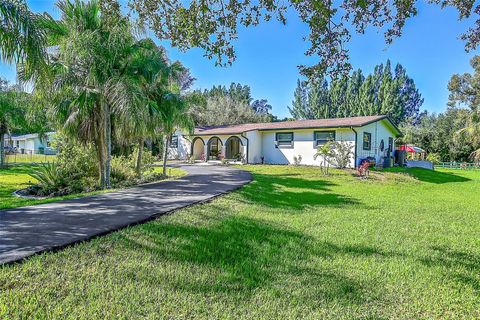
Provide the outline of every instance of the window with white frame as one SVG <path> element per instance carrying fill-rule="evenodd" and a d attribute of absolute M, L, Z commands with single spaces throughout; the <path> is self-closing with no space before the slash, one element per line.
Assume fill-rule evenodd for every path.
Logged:
<path fill-rule="evenodd" d="M 327 142 L 336 140 L 335 139 L 335 131 L 315 131 L 314 134 L 315 147 L 322 145 L 325 145 Z"/>
<path fill-rule="evenodd" d="M 276 133 L 276 145 L 279 146 L 293 146 L 293 132 L 280 132 Z"/>

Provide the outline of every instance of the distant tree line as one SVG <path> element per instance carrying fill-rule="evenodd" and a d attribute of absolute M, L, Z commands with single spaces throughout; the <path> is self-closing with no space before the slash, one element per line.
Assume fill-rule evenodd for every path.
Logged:
<path fill-rule="evenodd" d="M 451 161 L 480 162 L 480 89 L 478 85 L 480 82 L 480 56 L 475 56 L 471 61 L 471 65 L 473 69 L 474 73 L 457 74 L 453 75 L 449 81 L 448 88 L 450 92 L 448 104 L 448 108 L 445 112 L 437 114 L 423 114 L 419 122 L 415 125 L 405 125 L 401 128 L 405 135 L 403 142 L 417 145 L 424 149 L 429 153 L 436 153 L 442 161 Z"/>
<path fill-rule="evenodd" d="M 294 93 L 294 99 L 289 110 L 294 119 L 317 119 L 386 114 L 397 124 L 406 121 L 413 123 L 418 122 L 420 115 L 419 109 L 423 103 L 423 99 L 412 78 L 408 76 L 405 68 L 398 63 L 392 71 L 391 62 L 387 61 L 385 65 L 381 64 L 376 66 L 373 73 L 366 77 L 360 69 L 348 75 L 329 81 L 325 78 L 319 81 L 312 82 L 298 80 L 297 87 Z"/>
<path fill-rule="evenodd" d="M 266 99 L 254 100 L 251 94 L 250 86 L 237 83 L 231 83 L 229 87 L 223 86 L 214 86 L 210 89 L 201 90 L 197 90 L 193 93 L 198 97 L 197 102 L 191 109 L 192 116 L 196 125 L 201 126 L 207 126 L 248 123 L 267 122 L 272 121 L 273 118 L 271 114 L 272 107 Z"/>

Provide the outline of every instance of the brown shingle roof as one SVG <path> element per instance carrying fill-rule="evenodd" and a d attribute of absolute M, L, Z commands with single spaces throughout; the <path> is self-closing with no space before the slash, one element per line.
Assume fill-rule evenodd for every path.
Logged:
<path fill-rule="evenodd" d="M 324 119 L 312 120 L 282 121 L 284 122 L 257 123 L 253 123 L 234 125 L 211 126 L 207 127 L 199 127 L 195 128 L 195 135 L 215 135 L 236 134 L 240 134 L 244 132 L 255 130 L 274 130 L 291 129 L 326 128 L 349 127 L 359 127 L 384 119 L 388 119 L 388 117 L 383 115 L 377 116 L 366 116 L 343 118 Z M 401 134 L 401 133 L 392 122 L 392 126 Z"/>

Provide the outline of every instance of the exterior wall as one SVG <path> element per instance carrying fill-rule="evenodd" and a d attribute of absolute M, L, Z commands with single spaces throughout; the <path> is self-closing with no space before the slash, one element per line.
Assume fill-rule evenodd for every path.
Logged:
<path fill-rule="evenodd" d="M 177 130 L 174 134 L 174 135 L 178 137 L 178 147 L 176 148 L 169 147 L 167 151 L 168 159 L 171 160 L 176 159 L 183 160 L 187 160 L 190 154 L 191 140 L 188 139 L 188 137 L 185 137 L 182 131 Z"/>
<path fill-rule="evenodd" d="M 335 131 L 335 139 L 338 141 L 343 141 L 351 143 L 353 146 L 355 139 L 355 134 L 351 129 L 345 128 L 341 128 L 337 129 L 314 129 L 296 130 L 262 131 L 262 153 L 265 158 L 265 163 L 276 164 L 294 164 L 293 156 L 299 157 L 299 154 L 302 158 L 301 164 L 308 165 L 319 165 L 321 159 L 314 160 L 314 155 L 316 154 L 317 148 L 315 145 L 314 136 L 314 131 Z M 276 146 L 276 132 L 293 132 L 293 146 Z M 351 162 L 351 166 L 354 167 L 354 161 L 352 156 Z"/>
<path fill-rule="evenodd" d="M 43 149 L 43 153 L 50 155 L 52 154 L 56 154 L 56 150 L 50 147 L 47 147 L 47 142 L 52 141 L 53 137 L 55 133 L 53 132 L 48 132 L 44 140 L 40 140 L 37 134 L 31 134 L 20 136 L 12 136 L 14 137 L 6 136 L 5 139 L 5 145 L 11 146 L 17 148 L 17 152 L 21 153 L 23 148 L 23 152 L 29 154 L 39 154 L 41 149 Z M 18 141 L 18 146 L 16 145 Z"/>
<path fill-rule="evenodd" d="M 225 155 L 225 147 L 227 139 L 233 136 L 237 137 L 242 141 L 241 151 L 244 156 L 247 157 L 247 143 L 248 145 L 248 157 L 247 161 L 252 164 L 261 163 L 263 158 L 265 163 L 274 164 L 294 164 L 294 157 L 302 156 L 301 164 L 306 165 L 319 165 L 321 159 L 314 159 L 317 150 L 314 139 L 314 132 L 319 131 L 335 131 L 335 137 L 336 141 L 342 141 L 350 143 L 353 147 L 353 154 L 349 166 L 353 168 L 359 160 L 370 156 L 375 158 L 378 163 L 388 152 L 388 141 L 389 137 L 393 138 L 393 150 L 395 150 L 395 141 L 396 135 L 394 130 L 388 120 L 381 120 L 362 127 L 354 128 L 333 128 L 290 130 L 281 130 L 261 131 L 255 130 L 246 132 L 243 136 L 239 134 L 235 135 L 212 135 L 194 136 L 202 138 L 205 144 L 203 147 L 203 154 L 207 156 L 208 142 L 212 137 L 218 137 L 222 143 L 222 155 Z M 175 132 L 178 137 L 179 145 L 177 149 L 169 148 L 169 159 L 187 159 L 191 152 L 191 144 L 194 138 L 193 136 L 185 136 L 180 132 Z M 293 132 L 293 146 L 277 146 L 276 141 L 276 133 L 280 132 Z M 363 150 L 363 132 L 367 132 L 371 134 L 371 150 Z M 384 150 L 380 151 L 380 146 L 382 139 L 384 142 Z M 355 130 L 357 133 L 357 139 L 355 142 Z M 356 153 L 356 159 L 353 158 Z"/>
<path fill-rule="evenodd" d="M 190 156 L 192 152 L 191 148 L 193 139 L 196 137 L 202 138 L 205 144 L 204 147 L 203 154 L 207 156 L 208 150 L 208 141 L 213 137 L 217 137 L 221 140 L 222 144 L 221 154 L 225 157 L 225 146 L 227 141 L 230 137 L 234 136 L 239 138 L 241 142 L 240 148 L 240 152 L 244 155 L 246 155 L 247 141 L 243 136 L 239 135 L 218 135 L 192 136 L 186 136 L 180 131 L 178 131 L 174 134 L 178 136 L 178 148 L 168 148 L 168 159 L 177 159 L 186 160 Z"/>
<path fill-rule="evenodd" d="M 262 151 L 262 133 L 257 130 L 253 131 L 246 132 L 245 136 L 248 138 L 248 143 L 249 147 L 248 154 L 248 163 L 252 164 L 261 163 Z"/>
<path fill-rule="evenodd" d="M 388 152 L 388 141 L 389 137 L 393 138 L 393 150 L 395 150 L 395 143 L 396 135 L 390 127 L 388 120 L 381 120 L 356 129 L 358 133 L 357 140 L 357 159 L 360 159 L 368 157 L 374 157 L 378 163 L 381 159 L 383 157 L 387 156 Z M 364 132 L 371 133 L 371 150 L 363 150 L 363 136 Z M 382 139 L 384 142 L 384 149 L 382 152 L 380 149 Z"/>

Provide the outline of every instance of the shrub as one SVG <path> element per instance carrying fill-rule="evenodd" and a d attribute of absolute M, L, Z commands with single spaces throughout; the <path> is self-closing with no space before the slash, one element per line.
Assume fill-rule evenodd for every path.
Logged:
<path fill-rule="evenodd" d="M 43 196 L 53 194 L 66 187 L 66 182 L 60 170 L 59 166 L 54 163 L 44 163 L 38 168 L 33 172 L 30 175 L 38 181 L 38 191 L 39 195 Z"/>
<path fill-rule="evenodd" d="M 437 153 L 429 153 L 426 158 L 427 161 L 431 161 L 433 164 L 437 164 L 441 162 L 441 159 L 439 154 Z"/>
<path fill-rule="evenodd" d="M 344 141 L 333 141 L 331 144 L 331 148 L 332 150 L 329 161 L 333 165 L 340 169 L 346 168 L 349 164 L 351 160 L 353 153 L 353 146 L 351 143 Z"/>
<path fill-rule="evenodd" d="M 297 156 L 299 157 L 294 156 L 293 158 L 294 164 L 295 166 L 299 166 L 301 164 L 302 160 L 302 156 L 300 155 Z"/>

